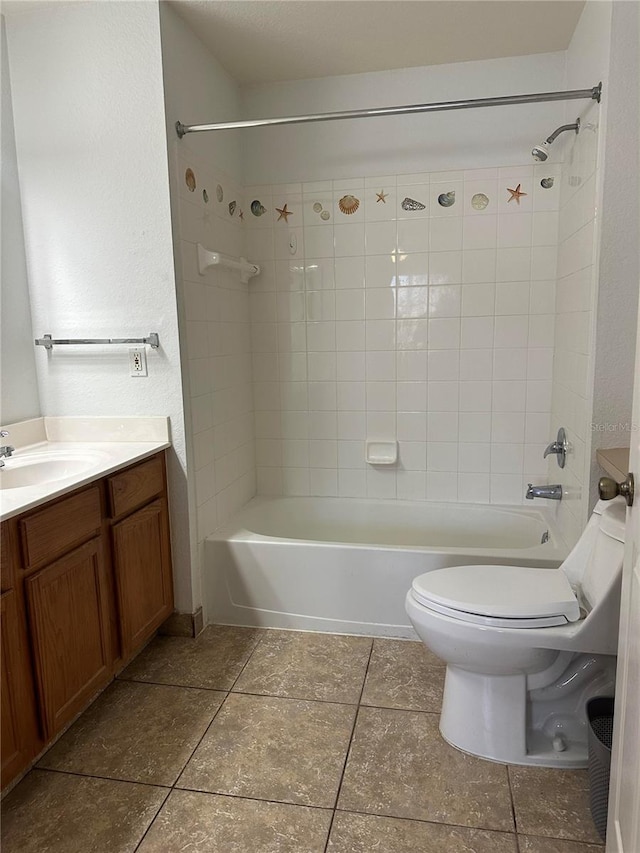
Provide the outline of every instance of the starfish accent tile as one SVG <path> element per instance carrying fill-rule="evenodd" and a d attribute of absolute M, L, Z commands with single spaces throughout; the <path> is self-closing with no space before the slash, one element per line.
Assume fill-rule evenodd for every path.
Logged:
<path fill-rule="evenodd" d="M 376 203 L 382 202 L 386 204 L 386 198 L 388 194 L 385 193 L 383 189 L 378 193 L 376 193 L 377 199 L 376 198 Z"/>
<path fill-rule="evenodd" d="M 521 184 L 519 183 L 515 189 L 507 188 L 507 190 L 511 195 L 507 202 L 508 203 L 515 199 L 518 205 L 520 204 L 520 197 L 528 195 L 527 193 L 521 191 Z"/>
<path fill-rule="evenodd" d="M 287 204 L 285 204 L 282 209 L 276 207 L 276 211 L 279 213 L 278 220 L 284 219 L 288 223 L 288 217 L 294 212 L 287 209 Z"/>

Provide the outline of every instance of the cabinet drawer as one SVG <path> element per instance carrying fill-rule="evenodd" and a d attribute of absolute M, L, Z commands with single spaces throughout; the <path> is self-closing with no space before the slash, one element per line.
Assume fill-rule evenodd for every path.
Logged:
<path fill-rule="evenodd" d="M 101 512 L 100 489 L 95 486 L 65 499 L 61 499 L 34 514 L 21 519 L 20 526 L 25 568 L 30 568 L 49 562 L 87 540 L 101 530 Z"/>
<path fill-rule="evenodd" d="M 148 502 L 164 492 L 164 476 L 162 456 L 158 455 L 108 479 L 111 517 L 118 517 Z"/>

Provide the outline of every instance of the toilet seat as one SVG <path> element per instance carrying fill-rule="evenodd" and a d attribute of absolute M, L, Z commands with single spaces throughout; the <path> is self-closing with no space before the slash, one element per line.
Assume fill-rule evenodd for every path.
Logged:
<path fill-rule="evenodd" d="M 534 628 L 560 626 L 580 619 L 580 610 L 577 598 L 564 572 L 537 568 L 490 565 L 471 565 L 436 570 L 419 576 L 412 582 L 412 595 L 416 602 L 429 609 L 463 621 L 489 626 L 515 628 Z"/>

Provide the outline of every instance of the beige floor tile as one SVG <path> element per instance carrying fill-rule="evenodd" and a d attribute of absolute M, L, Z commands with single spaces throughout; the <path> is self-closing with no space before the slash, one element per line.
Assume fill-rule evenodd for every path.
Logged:
<path fill-rule="evenodd" d="M 375 850 L 384 853 L 457 853 L 517 853 L 515 834 L 503 833 L 417 821 L 341 812 L 337 812 L 332 828 L 327 853 L 370 853 Z"/>
<path fill-rule="evenodd" d="M 361 703 L 366 705 L 420 711 L 440 712 L 442 705 L 442 696 L 446 668 L 442 662 L 421 643 L 398 640 L 379 640 L 375 639 Z"/>
<path fill-rule="evenodd" d="M 588 775 L 586 770 L 573 771 L 531 767 L 512 767 L 509 770 L 518 832 L 523 834 L 557 838 L 563 838 L 586 842 L 601 843 L 590 813 Z"/>
<path fill-rule="evenodd" d="M 306 632 L 270 631 L 265 633 L 248 664 L 240 675 L 234 689 L 243 692 L 294 698 L 353 703 L 358 703 L 361 692 L 372 642 L 369 638 Z"/>
<path fill-rule="evenodd" d="M 171 853 L 197 851 L 209 853 L 323 853 L 330 824 L 331 812 L 327 810 L 186 791 L 174 790 L 139 848 L 139 853 Z"/>
<path fill-rule="evenodd" d="M 167 796 L 167 789 L 125 782 L 89 778 L 39 770 L 34 770 L 7 796 L 2 805 L 2 853 L 124 853 L 132 853 Z"/>
<path fill-rule="evenodd" d="M 148 684 L 115 681 L 47 753 L 39 763 L 40 767 L 116 779 L 172 786 L 224 699 L 224 693 Z"/>
<path fill-rule="evenodd" d="M 333 807 L 356 712 L 352 706 L 240 694 L 230 694 L 215 720 L 179 779 L 177 787 L 306 805 Z"/>
<path fill-rule="evenodd" d="M 352 745 L 340 794 L 339 809 L 423 820 L 514 832 L 506 767 L 464 754 L 448 745 L 439 735 L 437 714 L 362 707 L 359 712 Z"/>
<path fill-rule="evenodd" d="M 521 835 L 518 835 L 520 853 L 602 853 L 604 850 L 604 845 L 589 844 L 572 841 Z"/>
<path fill-rule="evenodd" d="M 169 637 L 157 637 L 120 675 L 120 679 L 184 686 L 226 690 L 230 689 L 263 633 L 260 629 L 242 628 L 227 626 L 210 626 L 196 639 Z"/>

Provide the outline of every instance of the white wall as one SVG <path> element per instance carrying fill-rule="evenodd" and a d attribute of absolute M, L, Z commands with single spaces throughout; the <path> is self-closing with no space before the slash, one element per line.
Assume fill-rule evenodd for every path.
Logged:
<path fill-rule="evenodd" d="M 2 32 L 2 40 L 1 151 L 2 189 L 1 208 L 2 226 L 0 288 L 1 347 L 0 352 L 1 373 L 0 382 L 0 423 L 7 424 L 40 416 L 40 405 L 36 375 L 34 346 L 31 334 L 31 320 L 20 193 L 16 156 L 14 128 L 4 17 L 0 17 Z"/>
<path fill-rule="evenodd" d="M 607 139 L 604 169 L 604 187 L 600 215 L 602 225 L 599 276 L 600 284 L 597 311 L 597 325 L 591 468 L 591 504 L 597 499 L 597 482 L 603 472 L 595 459 L 595 451 L 602 447 L 627 447 L 630 443 L 629 427 L 632 413 L 632 397 L 640 257 L 637 246 L 640 231 L 639 210 L 640 186 L 636 165 L 640 143 L 639 134 L 640 122 L 638 92 L 640 73 L 638 51 L 639 15 L 637 3 L 615 2 L 612 9 L 611 43 L 616 47 L 611 53 L 607 92 Z"/>
<path fill-rule="evenodd" d="M 549 459 L 548 480 L 563 485 L 563 501 L 554 508 L 564 536 L 570 546 L 577 540 L 587 520 L 589 509 L 589 478 L 594 454 L 592 425 L 595 401 L 602 390 L 595 391 L 596 335 L 598 300 L 598 260 L 601 238 L 604 165 L 612 152 L 614 131 L 608 111 L 610 104 L 609 60 L 612 3 L 592 2 L 586 4 L 567 52 L 566 88 L 591 86 L 602 80 L 604 93 L 602 103 L 566 104 L 566 121 L 574 121 L 578 115 L 582 123 L 579 135 L 571 137 L 568 153 L 562 168 L 561 203 L 559 225 L 558 271 L 552 414 L 552 430 L 565 426 L 571 447 L 565 469 L 558 468 L 553 457 Z M 627 342 L 629 357 L 633 361 L 634 347 L 632 339 Z"/>
<path fill-rule="evenodd" d="M 176 120 L 191 123 L 215 112 L 223 118 L 232 119 L 238 116 L 238 91 L 234 82 L 170 5 L 161 5 L 161 24 L 174 243 L 177 283 L 189 467 L 189 491 L 192 561 L 199 596 L 204 539 L 255 494 L 255 472 L 248 285 L 241 283 L 237 273 L 217 268 L 200 277 L 196 263 L 196 243 L 237 257 L 243 254 L 245 222 L 239 217 L 245 203 L 240 182 L 240 160 L 237 134 L 194 134 L 178 140 L 174 127 Z M 196 187 L 192 192 L 184 182 L 187 168 L 195 174 Z M 216 191 L 219 185 L 225 197 L 219 202 Z M 228 205 L 231 201 L 237 202 L 232 216 Z"/>
<path fill-rule="evenodd" d="M 564 119 L 563 103 L 546 103 L 372 119 L 340 121 L 250 130 L 244 131 L 244 175 L 247 185 L 362 177 L 371 175 L 425 172 L 516 165 L 526 162 L 533 144 L 541 141 Z M 563 88 L 565 54 L 556 53 L 297 81 L 248 87 L 243 90 L 242 111 L 244 119 L 320 112 L 558 90 Z M 218 112 L 199 115 L 200 120 L 218 121 Z M 552 159 L 562 159 L 555 150 Z"/>
<path fill-rule="evenodd" d="M 142 336 L 157 330 L 161 344 L 159 352 L 148 350 L 149 377 L 129 378 L 127 348 L 71 348 L 36 352 L 43 415 L 169 415 L 171 419 L 170 490 L 176 598 L 177 609 L 192 610 L 192 583 L 189 551 L 185 471 L 186 463 L 176 301 L 171 232 L 158 8 L 157 3 L 53 3 L 29 9 L 27 3 L 6 18 L 33 323 L 36 332 L 66 337 Z"/>

